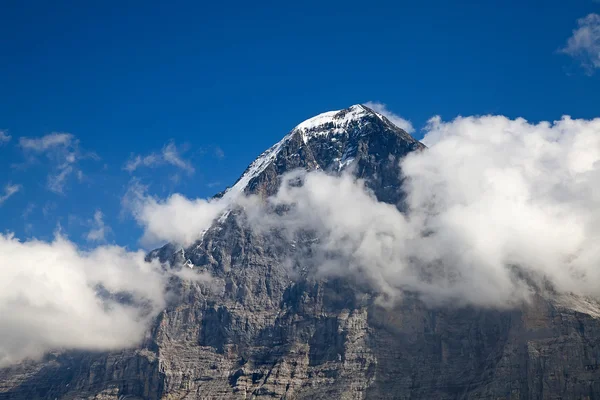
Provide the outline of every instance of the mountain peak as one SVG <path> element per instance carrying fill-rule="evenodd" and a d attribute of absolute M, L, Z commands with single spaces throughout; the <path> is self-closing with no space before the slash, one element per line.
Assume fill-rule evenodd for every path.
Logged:
<path fill-rule="evenodd" d="M 289 170 L 296 168 L 331 170 L 339 171 L 351 164 L 356 159 L 360 146 L 362 152 L 368 152 L 367 147 L 374 148 L 376 160 L 382 157 L 388 160 L 387 155 L 401 156 L 409 151 L 422 147 L 420 143 L 403 130 L 395 125 L 382 115 L 363 105 L 357 104 L 345 109 L 325 112 L 303 121 L 293 129 L 280 141 L 265 151 L 247 167 L 244 173 L 233 186 L 217 196 L 235 197 L 247 191 L 257 179 L 270 169 L 268 175 L 271 179 Z M 368 146 L 358 145 L 369 138 L 373 139 Z"/>
<path fill-rule="evenodd" d="M 354 125 L 360 127 L 366 123 L 365 118 L 370 116 L 380 118 L 383 122 L 383 116 L 362 105 L 358 104 L 345 109 L 325 112 L 304 121 L 295 127 L 292 132 L 300 132 L 305 143 L 313 137 L 322 135 L 339 134 L 345 132 L 349 126 Z"/>

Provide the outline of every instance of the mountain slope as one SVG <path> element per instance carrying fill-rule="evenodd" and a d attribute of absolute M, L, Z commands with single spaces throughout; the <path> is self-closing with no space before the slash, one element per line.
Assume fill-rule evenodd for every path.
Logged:
<path fill-rule="evenodd" d="M 179 296 L 158 318 L 147 340 L 138 349 L 102 354 L 68 352 L 49 356 L 44 362 L 24 364 L 0 371 L 0 399 L 52 399 L 56 398 L 147 399 L 285 398 L 290 399 L 405 399 L 506 398 L 533 399 L 597 398 L 600 394 L 600 326 L 597 305 L 572 297 L 551 301 L 538 296 L 526 308 L 504 311 L 470 308 L 431 308 L 409 295 L 393 308 L 383 308 L 375 300 L 376 295 L 352 279 L 318 279 L 309 274 L 298 274 L 287 262 L 291 253 L 305 250 L 302 243 L 292 243 L 275 232 L 257 232 L 249 227 L 242 209 L 234 209 L 217 219 L 198 242 L 180 251 L 168 245 L 152 254 L 179 264 L 189 261 L 196 270 L 211 272 L 216 281 L 209 285 L 180 281 L 171 282 Z M 284 173 L 297 169 L 322 170 L 335 174 L 347 169 L 363 179 L 378 199 L 403 209 L 402 176 L 397 162 L 409 152 L 423 150 L 424 146 L 380 115 L 361 105 L 338 111 L 325 113 L 303 122 L 251 164 L 239 180 L 219 197 L 255 194 L 265 197 L 275 194 Z"/>

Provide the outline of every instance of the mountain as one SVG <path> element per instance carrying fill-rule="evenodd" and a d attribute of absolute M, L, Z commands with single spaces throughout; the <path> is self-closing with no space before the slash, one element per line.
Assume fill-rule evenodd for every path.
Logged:
<path fill-rule="evenodd" d="M 48 355 L 42 362 L 30 362 L 0 370 L 0 399 L 242 399 L 246 398 L 301 399 L 600 399 L 600 308 L 594 303 L 574 296 L 557 299 L 539 295 L 520 309 L 501 310 L 470 307 L 430 307 L 409 294 L 392 308 L 379 305 L 375 294 L 353 279 L 319 278 L 309 272 L 299 273 L 285 264 L 290 252 L 307 251 L 302 243 L 293 243 L 276 232 L 256 232 L 249 227 L 242 208 L 233 208 L 219 216 L 198 242 L 182 250 L 169 244 L 149 254 L 176 265 L 187 263 L 214 276 L 214 285 L 202 285 L 174 279 L 172 284 L 176 299 L 160 314 L 144 343 L 135 349 L 107 353 L 67 352 Z M 232 199 L 244 193 L 266 198 L 276 193 L 284 173 L 300 168 L 338 174 L 345 170 L 363 179 L 378 200 L 404 209 L 403 177 L 397 165 L 401 158 L 413 151 L 426 151 L 423 145 L 381 115 L 359 104 L 344 110 L 324 113 L 299 124 L 283 139 L 258 157 L 233 186 L 216 197 Z"/>

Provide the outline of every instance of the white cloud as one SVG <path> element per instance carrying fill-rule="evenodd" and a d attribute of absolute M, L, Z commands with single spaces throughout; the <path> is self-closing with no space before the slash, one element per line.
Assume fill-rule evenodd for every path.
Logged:
<path fill-rule="evenodd" d="M 30 150 L 37 152 L 43 152 L 56 147 L 65 147 L 69 146 L 73 143 L 74 139 L 73 135 L 68 133 L 56 133 L 56 132 L 44 136 L 40 138 L 32 138 L 24 137 L 20 138 L 19 143 L 22 148 Z"/>
<path fill-rule="evenodd" d="M 591 13 L 585 17 L 578 20 L 578 28 L 574 30 L 572 35 L 568 40 L 566 46 L 559 51 L 571 56 L 581 62 L 583 67 L 587 70 L 588 73 L 592 73 L 595 69 L 600 68 L 600 14 Z"/>
<path fill-rule="evenodd" d="M 94 213 L 94 217 L 90 224 L 92 225 L 92 229 L 86 234 L 86 239 L 91 242 L 106 242 L 106 235 L 111 232 L 111 228 L 104 223 L 102 211 L 98 210 Z"/>
<path fill-rule="evenodd" d="M 225 158 L 225 153 L 221 147 L 217 146 L 216 146 L 214 150 L 214 154 L 216 158 L 221 159 Z"/>
<path fill-rule="evenodd" d="M 72 166 L 68 164 L 63 164 L 58 167 L 58 172 L 53 175 L 49 175 L 47 185 L 48 189 L 56 193 L 63 194 L 65 184 L 68 177 L 74 170 Z"/>
<path fill-rule="evenodd" d="M 12 137 L 9 135 L 8 134 L 6 130 L 0 130 L 0 145 L 4 144 L 10 141 Z"/>
<path fill-rule="evenodd" d="M 81 151 L 78 140 L 71 134 L 56 132 L 37 138 L 20 137 L 19 144 L 31 161 L 35 161 L 38 155 L 45 155 L 50 162 L 52 171 L 48 176 L 47 181 L 47 188 L 56 193 L 62 194 L 69 177 L 74 173 L 81 180 L 83 173 L 77 164 L 82 160 L 87 158 L 98 159 L 97 155 L 90 153 L 85 153 Z"/>
<path fill-rule="evenodd" d="M 47 352 L 71 349 L 90 350 L 115 350 L 137 345 L 147 332 L 150 323 L 166 305 L 166 299 L 174 295 L 166 292 L 166 284 L 171 277 L 206 284 L 215 285 L 211 277 L 205 273 L 183 268 L 171 268 L 161 265 L 157 261 L 147 262 L 143 251 L 132 252 L 118 246 L 101 246 L 89 251 L 84 251 L 58 233 L 52 243 L 38 240 L 19 241 L 11 234 L 0 235 L 0 368 L 29 359 L 37 359 Z"/>
<path fill-rule="evenodd" d="M 165 275 L 158 264 L 145 262 L 143 252 L 129 252 L 122 248 L 114 246 L 100 247 L 90 252 L 84 252 L 60 235 L 51 243 L 33 240 L 22 242 L 9 235 L 0 235 L 0 366 L 5 366 L 29 358 L 38 358 L 49 350 L 74 349 L 107 350 L 132 346 L 141 340 L 149 322 L 164 306 L 165 298 L 164 287 Z M 103 295 L 102 291 L 115 294 L 127 292 L 131 297 L 131 303 L 119 302 L 114 297 Z"/>
<path fill-rule="evenodd" d="M 5 186 L 3 195 L 0 195 L 0 206 L 7 200 L 12 196 L 22 189 L 22 185 L 10 184 L 10 183 Z"/>
<path fill-rule="evenodd" d="M 28 203 L 24 210 L 22 214 L 22 218 L 25 219 L 27 219 L 32 213 L 35 209 L 36 207 L 35 203 Z"/>
<path fill-rule="evenodd" d="M 226 209 L 229 204 L 227 199 L 208 200 L 202 199 L 189 199 L 179 194 L 174 194 L 164 200 L 158 199 L 145 193 L 147 189 L 138 184 L 133 184 L 123 199 L 123 206 L 132 213 L 138 224 L 144 228 L 144 234 L 140 242 L 148 246 L 159 245 L 165 242 L 171 242 L 186 246 L 190 245 L 202 236 L 204 230 L 208 229 L 215 218 Z"/>
<path fill-rule="evenodd" d="M 414 129 L 411 122 L 401 117 L 387 109 L 387 105 L 377 102 L 372 102 L 370 101 L 364 104 L 367 107 L 380 114 L 384 116 L 391 122 L 398 127 L 402 129 L 408 133 L 413 133 Z"/>
<path fill-rule="evenodd" d="M 312 256 L 295 260 L 305 266 L 313 266 L 321 276 L 349 275 L 366 282 L 389 299 L 400 297 L 405 290 L 415 292 L 432 305 L 447 302 L 494 307 L 509 307 L 529 299 L 531 289 L 520 276 L 525 276 L 542 288 L 547 281 L 560 293 L 600 296 L 600 282 L 600 195 L 596 185 L 600 180 L 600 119 L 589 121 L 566 118 L 554 123 L 530 124 L 522 119 L 486 116 L 462 118 L 446 123 L 437 118 L 430 120 L 425 138 L 428 150 L 408 155 L 401 164 L 407 178 L 408 210 L 404 215 L 393 206 L 379 202 L 365 189 L 363 184 L 350 176 L 330 177 L 321 172 L 297 173 L 287 176 L 278 194 L 269 200 L 270 205 L 292 204 L 290 211 L 281 215 L 266 214 L 260 202 L 247 200 L 245 206 L 254 229 L 283 229 L 292 237 L 307 230 L 313 231 L 318 239 L 312 246 Z M 305 183 L 300 186 L 294 183 L 299 177 Z"/>
<path fill-rule="evenodd" d="M 167 163 L 175 166 L 190 173 L 194 173 L 194 168 L 192 167 L 190 162 L 182 159 L 174 143 L 170 143 L 163 148 L 162 154 L 164 159 Z"/>
<path fill-rule="evenodd" d="M 167 164 L 177 167 L 191 174 L 195 172 L 194 168 L 188 160 L 183 159 L 176 145 L 172 142 L 171 142 L 164 146 L 160 153 L 152 153 L 145 156 L 136 155 L 132 155 L 123 168 L 125 170 L 131 173 L 141 167 L 147 167 L 152 168 Z"/>
<path fill-rule="evenodd" d="M 160 162 L 160 157 L 155 154 L 151 154 L 144 157 L 137 155 L 131 157 L 127 162 L 124 167 L 125 171 L 132 172 L 138 168 L 142 166 L 148 167 L 152 167 L 157 166 Z"/>

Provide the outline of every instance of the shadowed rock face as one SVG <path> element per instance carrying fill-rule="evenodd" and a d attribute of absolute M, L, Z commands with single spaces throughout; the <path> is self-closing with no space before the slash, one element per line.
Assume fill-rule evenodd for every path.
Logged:
<path fill-rule="evenodd" d="M 470 308 L 429 308 L 410 295 L 392 309 L 378 306 L 372 294 L 356 281 L 336 279 L 313 279 L 309 273 L 298 274 L 285 264 L 291 252 L 303 250 L 299 242 L 293 246 L 275 233 L 256 233 L 249 228 L 239 210 L 216 222 L 199 242 L 182 251 L 168 245 L 150 254 L 178 265 L 189 259 L 197 269 L 212 272 L 217 284 L 209 286 L 173 280 L 172 284 L 178 298 L 158 317 L 147 339 L 139 348 L 111 353 L 68 352 L 48 356 L 43 362 L 23 364 L 0 370 L 0 399 L 234 399 L 241 398 L 332 399 L 500 399 L 600 399 L 600 311 L 596 305 L 577 298 L 546 299 L 538 296 L 524 308 L 504 311 Z M 365 180 L 378 199 L 403 208 L 402 177 L 397 163 L 408 152 L 422 150 L 424 146 L 380 116 L 359 105 L 300 125 L 272 149 L 261 156 L 231 190 L 267 196 L 276 193 L 282 174 L 297 168 L 335 173 L 347 168 Z"/>

